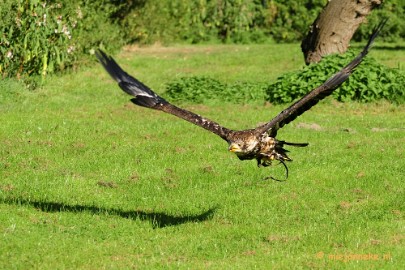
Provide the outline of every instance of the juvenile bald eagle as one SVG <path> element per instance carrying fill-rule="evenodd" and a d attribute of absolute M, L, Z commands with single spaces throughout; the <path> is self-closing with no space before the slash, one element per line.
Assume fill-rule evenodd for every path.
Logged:
<path fill-rule="evenodd" d="M 228 144 L 228 150 L 235 153 L 240 160 L 246 160 L 257 159 L 257 166 L 270 166 L 273 160 L 279 161 L 286 169 L 286 177 L 288 177 L 288 169 L 284 161 L 292 161 L 287 155 L 288 150 L 282 148 L 286 145 L 291 146 L 303 147 L 308 145 L 308 143 L 292 143 L 276 139 L 277 131 L 285 125 L 289 123 L 323 99 L 328 96 L 346 80 L 367 54 L 371 45 L 384 25 L 387 20 L 383 20 L 375 29 L 369 39 L 367 44 L 359 55 L 353 59 L 350 63 L 328 79 L 324 83 L 307 94 L 280 113 L 270 121 L 256 128 L 252 129 L 238 131 L 229 129 L 222 126 L 215 122 L 187 110 L 178 107 L 170 103 L 158 95 L 141 82 L 128 74 L 109 56 L 99 49 L 96 53 L 96 56 L 106 70 L 114 80 L 118 82 L 119 87 L 128 94 L 136 97 L 131 100 L 134 104 L 145 107 L 162 111 L 174 115 L 210 131 L 224 139 Z"/>

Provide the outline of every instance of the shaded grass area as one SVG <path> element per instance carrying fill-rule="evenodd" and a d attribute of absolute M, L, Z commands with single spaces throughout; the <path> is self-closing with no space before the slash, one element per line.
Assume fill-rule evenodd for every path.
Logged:
<path fill-rule="evenodd" d="M 208 132 L 171 116 L 134 106 L 96 63 L 94 68 L 61 77 L 51 78 L 43 88 L 35 92 L 27 92 L 17 82 L 1 81 L 0 127 L 0 268 L 39 268 L 43 269 L 66 268 L 90 269 L 111 268 L 210 268 L 214 269 L 279 268 L 361 269 L 368 268 L 399 269 L 405 261 L 403 249 L 405 238 L 404 206 L 405 144 L 405 108 L 382 102 L 370 104 L 340 103 L 327 99 L 280 131 L 278 138 L 294 142 L 310 142 L 309 148 L 291 148 L 290 177 L 287 182 L 262 181 L 270 175 L 283 177 L 284 172 L 281 166 L 258 170 L 254 161 L 242 162 L 226 151 L 227 144 Z M 129 71 L 162 92 L 161 86 L 177 74 L 200 72 L 235 80 L 247 77 L 252 80 L 267 80 L 286 69 L 293 69 L 289 55 L 282 61 L 283 47 L 260 45 L 240 54 L 226 46 L 200 47 L 176 47 L 163 52 L 125 52 L 118 58 Z M 186 108 L 213 119 L 230 128 L 244 129 L 252 127 L 271 118 L 285 107 L 266 104 L 236 105 L 228 104 L 198 105 L 184 104 Z M 261 59 L 268 50 L 282 57 L 273 62 Z M 257 66 L 245 69 L 238 66 L 243 62 L 250 66 L 255 60 Z M 217 54 L 206 56 L 207 48 Z M 188 49 L 195 50 L 183 60 Z"/>
<path fill-rule="evenodd" d="M 109 215 L 113 215 L 129 219 L 136 219 L 150 221 L 152 224 L 153 228 L 161 228 L 169 226 L 179 225 L 188 222 L 201 222 L 211 218 L 216 209 L 214 208 L 210 209 L 199 215 L 192 215 L 178 216 L 168 215 L 164 213 L 157 213 L 141 211 L 123 211 L 119 209 L 98 207 L 89 205 L 71 205 L 57 202 L 29 200 L 20 198 L 7 198 L 0 202 L 7 204 L 13 204 L 32 207 L 45 212 L 71 212 L 76 213 L 87 212 L 91 214 L 100 214 L 104 213 Z M 116 186 L 116 184 L 111 184 L 108 186 Z"/>

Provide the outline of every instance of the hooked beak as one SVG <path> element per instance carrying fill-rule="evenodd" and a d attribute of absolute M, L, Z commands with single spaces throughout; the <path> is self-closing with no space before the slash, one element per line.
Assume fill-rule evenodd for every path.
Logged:
<path fill-rule="evenodd" d="M 229 149 L 230 152 L 239 152 L 241 151 L 240 147 L 236 144 L 231 144 L 228 149 Z"/>

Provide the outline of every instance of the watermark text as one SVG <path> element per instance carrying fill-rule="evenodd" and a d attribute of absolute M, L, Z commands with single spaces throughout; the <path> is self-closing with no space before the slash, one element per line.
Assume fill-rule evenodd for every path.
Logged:
<path fill-rule="evenodd" d="M 350 261 L 379 261 L 383 260 L 388 261 L 392 260 L 392 257 L 390 253 L 379 254 L 373 253 L 366 253 L 362 254 L 358 253 L 330 253 L 328 254 L 321 251 L 315 254 L 315 257 L 319 259 L 327 259 L 333 261 L 349 262 Z"/>

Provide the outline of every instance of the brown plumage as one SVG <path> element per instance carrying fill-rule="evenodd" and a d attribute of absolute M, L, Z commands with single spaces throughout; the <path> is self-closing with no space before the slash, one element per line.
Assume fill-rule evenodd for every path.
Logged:
<path fill-rule="evenodd" d="M 360 54 L 356 57 L 346 66 L 327 80 L 320 86 L 314 89 L 289 107 L 280 113 L 269 122 L 254 129 L 237 131 L 226 128 L 213 121 L 194 113 L 178 107 L 170 103 L 158 95 L 145 85 L 125 72 L 112 58 L 99 49 L 96 53 L 96 56 L 107 71 L 118 84 L 123 91 L 135 97 L 131 101 L 137 105 L 149 108 L 163 111 L 176 116 L 208 130 L 219 136 L 227 142 L 229 146 L 229 151 L 233 152 L 242 160 L 247 160 L 256 159 L 259 166 L 270 166 L 273 160 L 277 160 L 283 164 L 286 169 L 288 178 L 288 170 L 284 161 L 292 161 L 286 154 L 288 151 L 284 149 L 284 145 L 303 147 L 309 145 L 306 143 L 292 143 L 276 140 L 277 130 L 289 123 L 323 99 L 328 96 L 346 80 L 367 54 L 371 45 L 384 25 L 387 20 L 383 20 L 376 28 L 370 37 L 368 42 Z"/>

